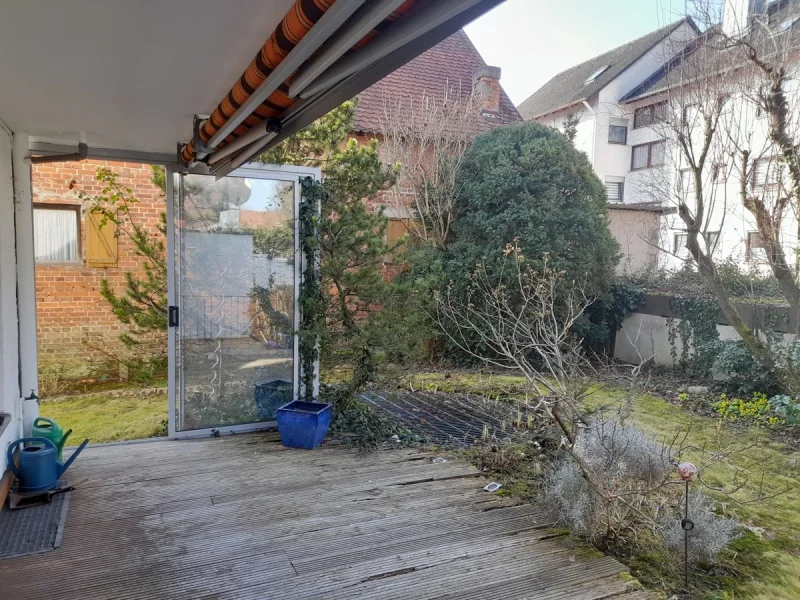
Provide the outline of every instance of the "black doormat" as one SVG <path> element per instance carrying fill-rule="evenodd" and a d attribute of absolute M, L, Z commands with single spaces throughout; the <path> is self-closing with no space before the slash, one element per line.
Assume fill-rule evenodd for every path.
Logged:
<path fill-rule="evenodd" d="M 484 441 L 502 441 L 518 435 L 528 435 L 542 418 L 526 408 L 469 394 L 396 391 L 379 392 L 369 391 L 359 395 L 361 399 L 403 425 L 413 433 L 438 444 L 461 446 L 467 446 Z"/>
<path fill-rule="evenodd" d="M 51 502 L 18 510 L 10 510 L 6 508 L 0 512 L 0 559 L 16 557 L 50 551 L 60 546 L 68 509 L 69 499 L 71 491 L 52 495 Z"/>

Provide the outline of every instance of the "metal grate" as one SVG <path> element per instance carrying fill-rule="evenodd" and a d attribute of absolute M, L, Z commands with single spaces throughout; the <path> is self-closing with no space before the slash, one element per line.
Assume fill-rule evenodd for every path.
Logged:
<path fill-rule="evenodd" d="M 60 546 L 68 508 L 70 491 L 53 495 L 50 503 L 17 510 L 0 510 L 0 559 L 16 557 L 50 551 Z"/>
<path fill-rule="evenodd" d="M 375 392 L 371 391 L 360 394 L 360 398 L 367 403 L 384 411 L 392 418 L 400 422 L 413 433 L 440 444 L 468 446 L 485 438 L 502 440 L 511 436 L 517 430 L 512 426 L 515 420 L 527 421 L 528 411 L 507 403 L 491 400 L 479 396 L 460 394 L 394 391 L 388 392 Z"/>

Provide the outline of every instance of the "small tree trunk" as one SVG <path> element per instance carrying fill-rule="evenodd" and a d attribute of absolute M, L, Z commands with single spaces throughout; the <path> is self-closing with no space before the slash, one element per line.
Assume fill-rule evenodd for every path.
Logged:
<path fill-rule="evenodd" d="M 755 216 L 758 230 L 767 256 L 767 260 L 772 272 L 778 283 L 782 293 L 792 309 L 795 313 L 800 312 L 800 288 L 797 283 L 795 276 L 788 262 L 783 248 L 780 241 L 780 220 L 778 216 L 773 218 L 769 214 L 762 200 L 754 197 L 748 197 L 744 188 L 742 194 L 743 204 Z"/>
<path fill-rule="evenodd" d="M 775 362 L 769 350 L 745 323 L 731 301 L 717 273 L 712 259 L 702 251 L 698 239 L 698 232 L 694 226 L 694 222 L 684 208 L 679 212 L 688 226 L 687 246 L 695 261 L 698 266 L 699 271 L 710 285 L 722 312 L 728 322 L 740 336 L 750 351 L 762 367 L 775 375 Z"/>

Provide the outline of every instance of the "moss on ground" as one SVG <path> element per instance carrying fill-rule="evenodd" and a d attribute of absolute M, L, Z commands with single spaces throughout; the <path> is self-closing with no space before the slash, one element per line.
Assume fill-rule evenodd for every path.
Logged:
<path fill-rule="evenodd" d="M 41 416 L 52 418 L 64 429 L 73 429 L 69 444 L 76 444 L 87 438 L 93 443 L 100 443 L 147 438 L 167 434 L 164 422 L 167 418 L 168 414 L 166 393 L 148 396 L 124 395 L 118 397 L 102 394 L 63 399 L 56 401 L 42 401 L 40 408 Z"/>
<path fill-rule="evenodd" d="M 715 494 L 728 512 L 756 530 L 761 535 L 748 531 L 730 546 L 723 557 L 724 568 L 709 568 L 705 573 L 709 583 L 704 594 L 706 598 L 743 598 L 785 600 L 800 598 L 800 451 L 773 440 L 768 431 L 760 428 L 728 427 L 715 418 L 696 415 L 653 395 L 642 394 L 634 399 L 631 418 L 643 429 L 662 439 L 670 440 L 680 432 L 688 431 L 687 442 L 698 448 L 713 448 L 720 440 L 734 448 L 729 460 L 741 471 L 713 464 L 704 469 L 704 478 L 709 484 L 731 486 L 745 477 L 749 482 L 733 496 L 745 503 L 733 502 L 723 495 Z M 424 373 L 406 376 L 401 385 L 406 388 L 477 394 L 510 399 L 524 397 L 527 383 L 522 377 L 481 373 Z M 631 555 L 628 562 L 636 576 L 653 586 L 674 580 L 680 575 L 667 565 L 663 552 L 648 544 L 643 544 L 639 552 Z M 625 396 L 624 391 L 599 383 L 587 400 L 587 408 L 617 407 Z M 692 451 L 685 457 L 692 460 Z M 708 588 L 719 588 L 714 593 Z"/>

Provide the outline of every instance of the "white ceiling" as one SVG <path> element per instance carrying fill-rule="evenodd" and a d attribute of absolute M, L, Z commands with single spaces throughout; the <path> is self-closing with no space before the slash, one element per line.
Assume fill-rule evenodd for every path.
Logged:
<path fill-rule="evenodd" d="M 31 0 L 2 2 L 0 9 L 0 119 L 14 131 L 48 139 L 76 143 L 81 132 L 90 146 L 154 152 L 176 153 L 176 142 L 190 139 L 193 114 L 209 114 L 231 87 L 292 5 L 294 0 Z"/>

